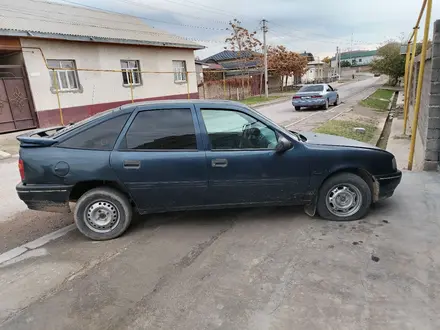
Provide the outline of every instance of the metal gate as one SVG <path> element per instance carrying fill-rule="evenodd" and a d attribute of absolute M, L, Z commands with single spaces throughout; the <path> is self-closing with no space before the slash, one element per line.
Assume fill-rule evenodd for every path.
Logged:
<path fill-rule="evenodd" d="M 24 67 L 8 65 L 10 66 L 0 66 L 0 133 L 35 128 L 36 124 L 35 116 L 33 110 L 33 106 L 23 68 Z M 17 70 L 21 74 L 16 74 Z M 7 72 L 3 70 L 7 68 Z"/>

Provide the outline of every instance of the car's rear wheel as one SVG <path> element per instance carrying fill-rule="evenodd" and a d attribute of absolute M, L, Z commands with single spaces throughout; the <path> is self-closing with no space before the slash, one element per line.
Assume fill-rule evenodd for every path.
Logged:
<path fill-rule="evenodd" d="M 128 199 L 120 192 L 111 188 L 103 187 L 90 190 L 80 197 L 77 202 L 74 214 L 75 223 L 79 231 L 87 237 L 94 240 L 107 240 L 115 238 L 123 234 L 131 223 L 132 217 L 132 208 Z"/>
<path fill-rule="evenodd" d="M 319 192 L 317 207 L 318 214 L 323 218 L 335 221 L 344 221 L 357 220 L 365 216 L 369 211 L 372 201 L 372 194 L 369 185 L 360 177 L 351 173 L 340 173 L 329 178 L 324 182 Z"/>
<path fill-rule="evenodd" d="M 301 109 L 301 107 L 299 106 L 295 106 L 295 110 L 298 111 L 302 110 Z"/>

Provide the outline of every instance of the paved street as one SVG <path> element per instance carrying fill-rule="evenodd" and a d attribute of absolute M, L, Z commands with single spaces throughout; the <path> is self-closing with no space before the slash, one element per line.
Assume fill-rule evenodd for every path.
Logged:
<path fill-rule="evenodd" d="M 292 126 L 299 130 L 307 130 L 309 125 L 318 122 L 322 118 L 323 110 L 305 109 L 296 112 L 290 100 L 284 102 L 259 108 L 258 111 L 277 122 L 285 126 L 294 125 Z M 370 95 L 376 88 L 385 83 L 384 78 L 378 77 L 370 77 L 370 78 L 345 84 L 339 87 L 338 91 L 342 105 L 337 111 L 332 107 L 327 111 L 330 113 L 334 113 L 336 114 L 343 109 L 347 110 L 350 105 L 354 105 L 360 100 Z"/>
<path fill-rule="evenodd" d="M 365 220 L 345 223 L 330 222 L 306 217 L 299 208 L 285 208 L 182 213 L 149 217 L 137 222 L 125 236 L 109 242 L 94 242 L 87 240 L 75 231 L 43 247 L 32 250 L 0 267 L 0 330 L 34 329 L 177 329 L 181 330 L 212 329 L 436 329 L 440 327 L 437 311 L 440 307 L 440 252 L 438 215 L 440 211 L 438 202 L 440 179 L 437 173 L 405 173 L 402 184 L 393 198 L 378 205 Z"/>
<path fill-rule="evenodd" d="M 19 179 L 15 158 L 0 162 L 0 170 L 2 174 L 0 232 L 0 329 L 55 329 L 253 329 L 439 329 L 440 322 L 436 315 L 440 305 L 440 252 L 438 215 L 440 211 L 440 176 L 436 173 L 406 173 L 394 197 L 378 204 L 364 220 L 344 223 L 330 222 L 306 216 L 300 207 L 171 213 L 137 218 L 125 236 L 112 241 L 100 242 L 90 241 L 74 230 L 46 244 L 49 238 L 27 244 L 19 256 L 8 260 L 5 252 L 72 223 L 72 216 L 29 211 L 15 196 L 14 185 Z M 294 129 L 308 129 L 345 111 L 376 88 L 382 82 L 375 77 L 340 87 L 342 105 L 325 111 L 295 112 L 289 101 L 258 109 L 264 114 Z M 1 263 L 2 256 L 8 261 Z"/>

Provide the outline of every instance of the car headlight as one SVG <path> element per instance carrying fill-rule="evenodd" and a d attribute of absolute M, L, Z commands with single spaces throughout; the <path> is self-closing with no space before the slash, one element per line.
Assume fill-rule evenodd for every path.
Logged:
<path fill-rule="evenodd" d="M 395 171 L 397 171 L 397 163 L 395 157 L 393 157 L 392 160 L 392 169 Z"/>

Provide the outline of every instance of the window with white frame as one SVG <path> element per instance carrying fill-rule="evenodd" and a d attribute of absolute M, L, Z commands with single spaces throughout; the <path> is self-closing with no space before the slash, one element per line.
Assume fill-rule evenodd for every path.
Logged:
<path fill-rule="evenodd" d="M 177 83 L 182 82 L 186 82 L 187 78 L 186 77 L 186 61 L 178 60 L 174 60 L 173 62 L 174 78 L 174 82 Z"/>
<path fill-rule="evenodd" d="M 141 85 L 140 63 L 139 60 L 120 60 L 121 64 L 123 83 L 124 86 L 128 86 L 133 85 L 131 86 Z"/>
<path fill-rule="evenodd" d="M 49 68 L 54 68 L 54 70 L 50 70 L 51 81 L 52 83 L 52 88 L 57 89 L 60 91 L 75 91 L 80 89 L 78 74 L 76 70 L 76 65 L 75 60 L 57 60 L 51 59 L 46 61 Z"/>

